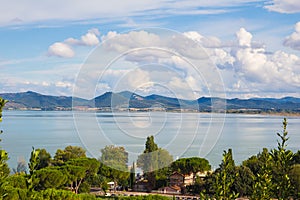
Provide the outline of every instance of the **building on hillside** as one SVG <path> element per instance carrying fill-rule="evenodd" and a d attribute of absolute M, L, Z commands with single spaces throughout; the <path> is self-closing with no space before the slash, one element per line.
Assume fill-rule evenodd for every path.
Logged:
<path fill-rule="evenodd" d="M 179 186 L 175 185 L 174 186 L 170 186 L 164 187 L 158 189 L 158 192 L 164 194 L 181 194 L 181 188 Z"/>
<path fill-rule="evenodd" d="M 197 172 L 195 177 L 193 173 L 189 174 L 183 174 L 178 172 L 174 172 L 170 175 L 169 180 L 169 185 L 172 186 L 176 186 L 174 185 L 181 186 L 185 186 L 194 184 L 194 178 L 197 177 L 199 177 L 203 179 L 205 178 L 208 172 L 202 172 L 204 173 L 198 172 Z"/>
<path fill-rule="evenodd" d="M 182 174 L 178 172 L 175 172 L 171 174 L 169 178 L 170 182 L 169 181 L 170 186 L 183 186 L 192 185 L 193 183 L 193 174 L 187 175 Z"/>

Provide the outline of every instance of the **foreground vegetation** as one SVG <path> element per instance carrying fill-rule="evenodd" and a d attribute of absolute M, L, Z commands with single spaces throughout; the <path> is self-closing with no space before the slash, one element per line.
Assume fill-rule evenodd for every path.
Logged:
<path fill-rule="evenodd" d="M 139 167 L 145 172 L 143 177 L 148 183 L 147 190 L 151 191 L 169 185 L 169 176 L 175 171 L 184 174 L 194 174 L 192 184 L 181 188 L 181 193 L 197 195 L 205 199 L 213 199 L 228 200 L 243 197 L 255 200 L 265 200 L 274 198 L 281 199 L 300 199 L 300 151 L 294 153 L 286 148 L 289 139 L 287 129 L 287 120 L 283 119 L 283 132 L 277 133 L 278 139 L 277 148 L 269 150 L 265 148 L 259 153 L 243 161 L 241 165 L 235 165 L 231 148 L 224 152 L 222 161 L 218 169 L 211 171 L 211 166 L 206 159 L 197 157 L 189 158 L 184 158 L 174 161 L 172 156 L 164 149 L 158 147 L 153 136 L 148 137 L 145 145 L 145 149 L 138 158 L 137 164 L 133 163 L 130 170 L 128 166 L 128 154 L 124 147 L 107 146 L 101 150 L 101 155 L 98 160 L 94 158 L 88 158 L 84 149 L 74 146 L 68 146 L 64 149 L 58 149 L 53 157 L 44 149 L 32 149 L 28 167 L 26 163 L 20 162 L 16 168 L 11 172 L 7 164 L 8 156 L 6 150 L 0 150 L 0 199 L 94 199 L 99 198 L 89 193 L 92 187 L 101 188 L 104 192 L 108 190 L 108 182 L 113 181 L 116 189 L 116 185 L 122 186 L 121 190 L 131 190 L 137 182 L 135 174 L 135 166 Z M 138 197 L 114 197 L 120 199 L 169 199 L 166 197 L 149 195 Z M 2 119 L 2 109 L 6 101 L 0 98 L 0 122 Z M 205 178 L 197 176 L 197 172 L 208 172 Z"/>

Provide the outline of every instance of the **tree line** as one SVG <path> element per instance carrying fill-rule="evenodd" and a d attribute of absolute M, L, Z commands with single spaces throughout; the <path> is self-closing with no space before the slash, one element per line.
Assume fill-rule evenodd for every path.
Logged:
<path fill-rule="evenodd" d="M 287 118 L 283 119 L 283 132 L 277 133 L 278 139 L 277 147 L 270 150 L 265 148 L 259 153 L 236 165 L 233 158 L 233 153 L 231 149 L 224 151 L 222 161 L 217 169 L 212 171 L 208 160 L 199 157 L 183 158 L 174 161 L 172 155 L 166 150 L 157 146 L 152 135 L 147 138 L 144 151 L 138 156 L 137 163 L 128 164 L 128 154 L 125 148 L 112 145 L 104 147 L 101 151 L 101 156 L 97 159 L 87 157 L 85 149 L 75 146 L 68 146 L 63 149 L 58 149 L 53 157 L 44 149 L 32 149 L 29 163 L 19 162 L 12 174 L 7 164 L 8 154 L 5 150 L 0 149 L 0 199 L 93 199 L 97 197 L 90 194 L 91 187 L 101 188 L 104 192 L 108 190 L 108 182 L 112 181 L 116 190 L 116 185 L 121 186 L 122 190 L 131 190 L 136 183 L 135 167 L 143 169 L 143 177 L 147 182 L 147 191 L 156 190 L 165 186 L 169 186 L 169 177 L 174 171 L 186 175 L 193 174 L 193 184 L 181 188 L 181 193 L 198 195 L 203 199 L 212 199 L 229 200 L 244 197 L 255 200 L 265 200 L 274 198 L 281 199 L 300 199 L 300 151 L 295 153 L 287 149 L 288 136 L 287 125 Z M 0 122 L 2 119 L 2 109 L 6 101 L 0 98 Z M 150 196 L 148 197 L 140 197 L 140 199 L 163 199 L 167 197 Z M 197 175 L 198 172 L 208 172 L 204 178 Z"/>

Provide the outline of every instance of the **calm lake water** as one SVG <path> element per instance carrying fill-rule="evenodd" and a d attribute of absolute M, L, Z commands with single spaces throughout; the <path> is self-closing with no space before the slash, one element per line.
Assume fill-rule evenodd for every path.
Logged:
<path fill-rule="evenodd" d="M 256 154 L 261 151 L 263 147 L 272 148 L 276 147 L 277 143 L 277 138 L 276 133 L 282 131 L 282 116 L 251 115 L 229 114 L 178 113 L 160 112 L 128 112 L 105 113 L 81 112 L 61 111 L 4 111 L 3 116 L 3 121 L 0 125 L 0 128 L 5 132 L 0 136 L 2 139 L 0 146 L 8 152 L 10 157 L 9 164 L 11 168 L 16 168 L 18 161 L 23 159 L 28 162 L 32 147 L 39 148 L 45 148 L 53 156 L 58 148 L 62 149 L 69 145 L 81 146 L 87 149 L 88 155 L 98 158 L 100 155 L 100 149 L 107 145 L 113 144 L 123 146 L 129 153 L 130 160 L 129 163 L 133 162 L 139 154 L 143 151 L 146 137 L 154 134 L 156 143 L 161 147 L 166 149 L 176 158 L 191 156 L 199 156 L 207 158 L 215 169 L 221 161 L 223 151 L 232 148 L 237 165 L 252 155 Z M 288 128 L 290 139 L 288 144 L 288 148 L 295 152 L 300 149 L 300 117 L 288 117 Z"/>

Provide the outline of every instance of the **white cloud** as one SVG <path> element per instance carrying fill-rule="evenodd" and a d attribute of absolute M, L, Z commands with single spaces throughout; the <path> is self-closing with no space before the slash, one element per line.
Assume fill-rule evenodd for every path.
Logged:
<path fill-rule="evenodd" d="M 271 11 L 282 13 L 296 13 L 300 12 L 300 7 L 299 0 L 273 0 L 269 2 L 269 5 L 265 6 L 265 8 Z"/>
<path fill-rule="evenodd" d="M 88 32 L 84 35 L 82 35 L 80 40 L 73 38 L 68 38 L 62 42 L 57 42 L 51 45 L 48 50 L 48 54 L 52 56 L 56 56 L 61 57 L 70 58 L 75 56 L 75 53 L 73 49 L 72 50 L 72 46 L 76 45 L 91 46 L 95 46 L 99 44 L 99 40 L 98 37 L 100 34 L 99 30 L 95 28 L 88 30 Z"/>
<path fill-rule="evenodd" d="M 239 45 L 241 46 L 250 47 L 251 45 L 252 38 L 252 34 L 246 31 L 245 28 L 241 28 L 236 34 L 238 41 Z"/>
<path fill-rule="evenodd" d="M 125 33 L 109 32 L 100 38 L 105 42 L 97 48 L 94 56 L 92 56 L 91 68 L 85 69 L 86 74 L 81 78 L 95 85 L 99 85 L 98 91 L 109 89 L 113 91 L 121 91 L 125 90 L 138 91 L 144 94 L 148 92 L 154 92 L 164 94 L 167 90 L 186 98 L 192 98 L 206 95 L 217 96 L 221 93 L 224 85 L 229 95 L 248 97 L 251 93 L 255 96 L 263 96 L 268 93 L 272 94 L 285 92 L 289 94 L 300 90 L 300 59 L 298 56 L 281 51 L 276 51 L 272 53 L 268 52 L 267 48 L 252 40 L 253 35 L 244 28 L 240 28 L 236 33 L 236 40 L 233 42 L 222 41 L 218 38 L 210 36 L 205 36 L 195 31 L 187 32 L 182 35 L 177 33 L 167 34 L 164 32 L 160 34 L 148 30 Z M 220 70 L 223 76 L 225 86 L 218 76 L 218 70 Z M 209 63 L 210 59 L 217 65 L 218 69 L 213 64 Z M 157 85 L 162 85 L 164 89 L 157 87 Z M 93 88 L 92 84 L 85 88 Z"/>
<path fill-rule="evenodd" d="M 240 33 L 236 35 L 240 44 L 245 44 L 231 52 L 233 57 L 235 58 L 235 62 L 233 64 L 234 73 L 238 74 L 238 79 L 236 79 L 236 84 L 233 86 L 237 88 L 242 86 L 244 86 L 243 90 L 247 91 L 260 92 L 262 93 L 270 91 L 276 92 L 288 91 L 292 91 L 296 88 L 300 89 L 299 87 L 300 83 L 300 69 L 299 71 L 300 64 L 300 60 L 298 56 L 291 54 L 286 53 L 282 51 L 277 51 L 272 54 L 266 53 L 268 51 L 266 49 L 261 47 L 259 48 L 251 47 L 251 42 L 252 34 L 247 32 L 248 31 L 242 30 L 242 35 L 246 36 L 243 40 Z M 244 82 L 243 84 L 240 82 Z"/>
<path fill-rule="evenodd" d="M 295 32 L 293 32 L 290 36 L 286 37 L 286 38 L 283 43 L 286 46 L 291 47 L 291 48 L 296 50 L 300 50 L 300 22 L 298 22 L 295 26 Z"/>
<path fill-rule="evenodd" d="M 102 0 L 91 0 L 87 3 L 83 1 L 77 1 L 67 0 L 63 1 L 53 0 L 46 0 L 37 2 L 33 0 L 22 1 L 14 0 L 6 1 L 1 3 L 0 11 L 1 15 L 0 20 L 0 24 L 9 25 L 18 19 L 18 23 L 46 22 L 50 20 L 77 21 L 96 19 L 114 19 L 118 17 L 143 16 L 148 16 L 177 15 L 196 14 L 194 15 L 205 14 L 213 14 L 225 12 L 232 7 L 243 5 L 253 2 L 263 2 L 263 0 L 227 0 L 201 1 L 187 0 L 183 1 L 173 0 L 155 0 L 157 1 L 149 0 L 125 0 L 121 1 L 115 0 L 110 0 L 109 2 Z"/>
<path fill-rule="evenodd" d="M 95 46 L 99 44 L 99 40 L 96 35 L 97 34 L 91 33 L 93 32 L 88 32 L 87 34 L 82 36 L 81 39 L 81 40 L 84 45 L 91 46 Z"/>
<path fill-rule="evenodd" d="M 200 43 L 204 47 L 209 48 L 213 48 L 220 47 L 222 45 L 220 39 L 219 39 L 216 37 L 208 36 L 210 37 L 205 37 L 203 36 L 199 33 L 195 31 L 190 31 L 188 32 L 184 32 L 183 35 L 187 37 Z"/>
<path fill-rule="evenodd" d="M 159 36 L 153 33 L 151 33 L 141 30 L 143 31 L 132 31 L 128 33 L 122 34 L 118 34 L 115 32 L 108 32 L 108 34 L 107 35 L 102 37 L 102 41 L 104 41 L 103 45 L 106 50 L 115 51 L 122 53 L 127 51 L 128 50 L 136 48 L 150 47 L 161 46 L 161 42 L 162 42 Z"/>
<path fill-rule="evenodd" d="M 85 35 L 82 35 L 80 39 L 81 40 L 73 38 L 72 37 L 65 40 L 64 43 L 71 45 L 77 45 L 90 46 L 94 46 L 98 45 L 100 41 L 99 41 L 98 37 L 100 34 L 99 30 L 95 28 L 93 28 L 89 30 L 88 31 Z"/>
<path fill-rule="evenodd" d="M 53 44 L 49 47 L 48 52 L 48 54 L 51 56 L 56 56 L 66 58 L 70 58 L 74 57 L 75 53 L 74 52 L 70 46 L 64 43 L 58 42 L 57 42 Z"/>

